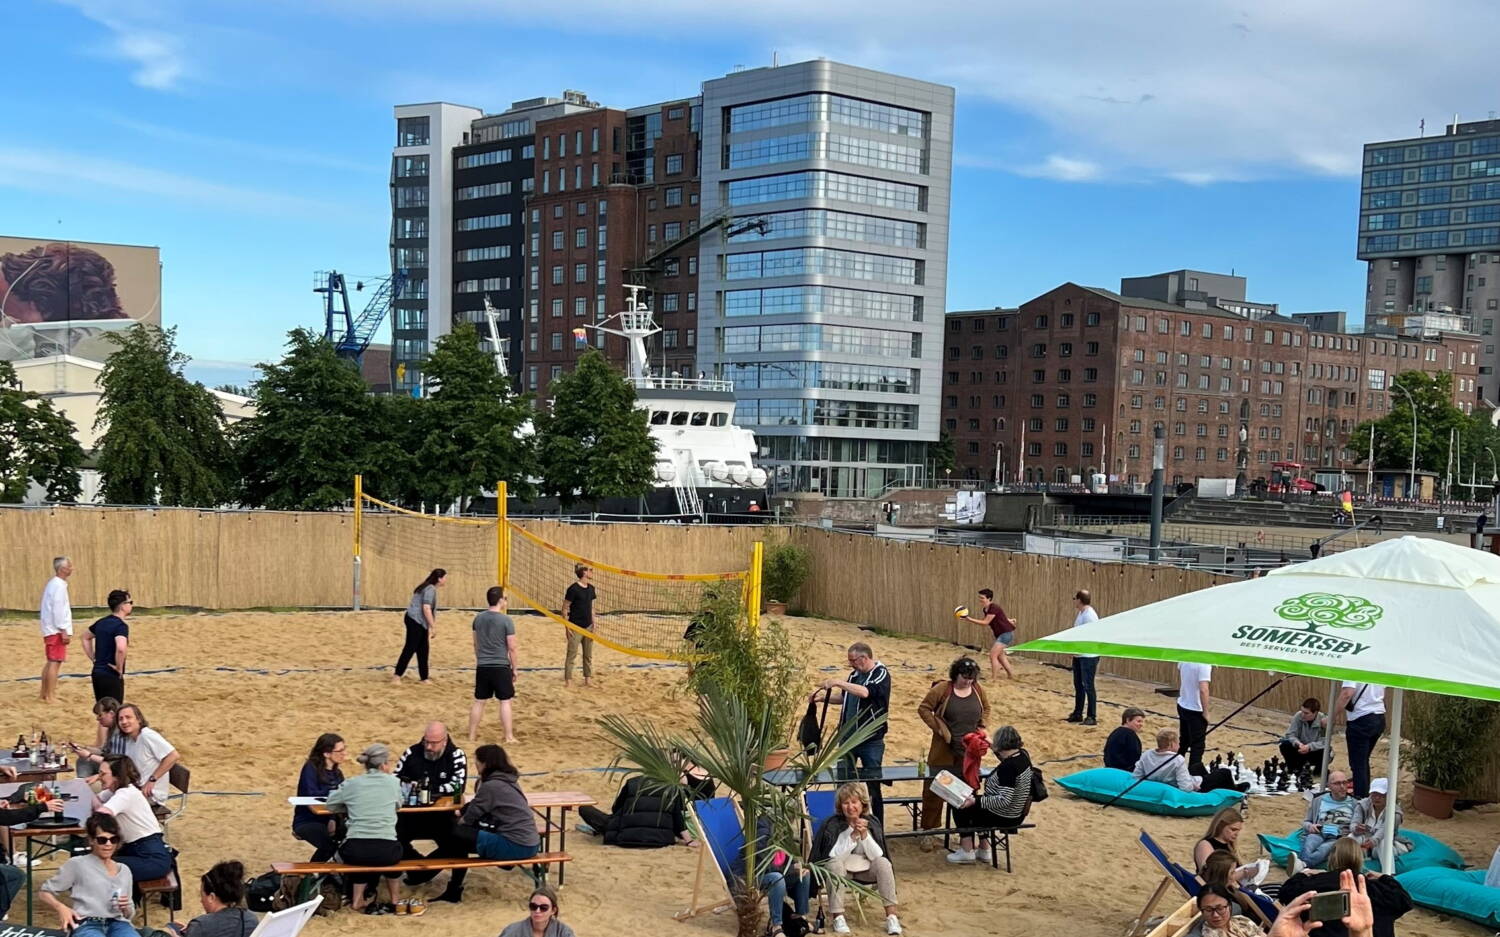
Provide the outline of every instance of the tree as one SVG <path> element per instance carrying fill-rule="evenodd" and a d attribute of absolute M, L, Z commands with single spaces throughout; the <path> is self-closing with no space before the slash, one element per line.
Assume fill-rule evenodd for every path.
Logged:
<path fill-rule="evenodd" d="M 432 391 L 423 402 L 421 419 L 425 432 L 420 455 L 423 474 L 429 483 L 431 499 L 440 506 L 454 505 L 465 508 L 470 500 L 503 479 L 522 497 L 529 496 L 530 480 L 535 471 L 532 440 L 524 428 L 533 413 L 526 400 L 512 393 L 509 380 L 497 371 L 493 358 L 480 347 L 478 333 L 466 322 L 438 340 L 431 354 L 421 367 Z"/>
<path fill-rule="evenodd" d="M 940 431 L 939 440 L 929 449 L 929 455 L 932 461 L 935 478 L 943 478 L 950 474 L 955 467 L 956 461 L 953 439 L 946 431 Z"/>
<path fill-rule="evenodd" d="M 220 402 L 205 388 L 182 375 L 188 357 L 175 350 L 175 329 L 163 330 L 146 324 L 109 336 L 120 347 L 107 359 L 98 382 L 102 390 L 95 429 L 102 429 L 97 448 L 97 465 L 102 478 L 103 499 L 108 503 L 217 506 L 230 498 L 233 455 L 226 438 Z"/>
<path fill-rule="evenodd" d="M 84 452 L 77 439 L 75 425 L 41 395 L 23 390 L 11 362 L 0 360 L 0 503 L 21 503 L 31 483 L 44 487 L 49 501 L 75 501 L 81 492 L 79 469 L 84 460 Z"/>
<path fill-rule="evenodd" d="M 241 476 L 242 498 L 246 504 L 280 510 L 324 510 L 343 503 L 349 499 L 353 476 L 364 470 L 371 438 L 381 434 L 372 424 L 373 408 L 365 383 L 351 363 L 338 357 L 332 344 L 308 329 L 299 328 L 288 333 L 287 350 L 280 362 L 259 364 L 263 376 L 254 389 L 256 415 L 239 423 L 232 431 Z"/>
<path fill-rule="evenodd" d="M 1392 381 L 1411 394 L 1411 401 L 1399 389 L 1390 391 L 1391 409 L 1382 419 L 1362 422 L 1351 431 L 1348 447 L 1356 452 L 1368 454 L 1371 426 L 1374 430 L 1375 467 L 1385 470 L 1409 468 L 1412 457 L 1412 401 L 1416 405 L 1417 441 L 1416 469 L 1442 473 L 1448 463 L 1450 430 L 1466 428 L 1470 418 L 1452 403 L 1452 375 L 1446 372 L 1431 375 L 1418 371 L 1406 371 Z"/>
<path fill-rule="evenodd" d="M 217 385 L 212 389 L 225 393 L 246 397 L 251 397 L 255 396 L 254 392 L 246 385 L 238 385 L 230 383 Z"/>
<path fill-rule="evenodd" d="M 576 370 L 551 382 L 554 398 L 550 409 L 538 415 L 538 456 L 544 492 L 558 496 L 564 506 L 609 497 L 633 497 L 643 495 L 652 487 L 657 444 L 648 431 L 648 413 L 635 407 L 635 388 L 594 349 L 580 357 Z"/>

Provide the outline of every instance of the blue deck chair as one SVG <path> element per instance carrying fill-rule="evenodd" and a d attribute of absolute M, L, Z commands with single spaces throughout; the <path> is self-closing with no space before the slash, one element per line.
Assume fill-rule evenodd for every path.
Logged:
<path fill-rule="evenodd" d="M 745 844 L 740 813 L 732 798 L 721 797 L 691 802 L 688 808 L 699 829 L 705 848 L 701 850 L 689 908 L 673 916 L 680 921 L 705 912 L 718 910 L 732 905 L 730 885 L 734 875 L 732 870 L 736 857 L 742 854 Z M 712 856 L 719 881 L 723 888 L 723 897 L 707 905 L 699 905 L 704 868 L 708 855 Z"/>
<path fill-rule="evenodd" d="M 820 789 L 818 790 L 806 790 L 803 795 L 804 805 L 814 836 L 817 830 L 836 812 L 836 790 Z"/>
<path fill-rule="evenodd" d="M 1164 877 L 1149 897 L 1147 902 L 1127 933 L 1129 937 L 1139 937 L 1146 932 L 1146 926 L 1154 909 L 1170 888 L 1174 885 L 1188 898 L 1196 898 L 1201 886 L 1196 877 L 1179 865 L 1172 861 L 1148 833 L 1142 828 L 1138 840 L 1141 846 L 1163 870 Z"/>

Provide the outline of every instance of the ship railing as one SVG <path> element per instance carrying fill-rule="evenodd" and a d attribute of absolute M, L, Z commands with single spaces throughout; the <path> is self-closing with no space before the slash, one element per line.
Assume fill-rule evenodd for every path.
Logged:
<path fill-rule="evenodd" d="M 734 391 L 733 382 L 728 380 L 664 376 L 635 377 L 630 381 L 637 389 L 710 391 L 725 393 Z"/>

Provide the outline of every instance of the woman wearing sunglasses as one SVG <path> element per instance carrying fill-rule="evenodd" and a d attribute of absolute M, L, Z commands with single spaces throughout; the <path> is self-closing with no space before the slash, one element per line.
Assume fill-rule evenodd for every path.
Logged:
<path fill-rule="evenodd" d="M 53 877 L 43 884 L 40 894 L 41 901 L 53 909 L 58 916 L 60 929 L 71 932 L 72 937 L 138 937 L 138 933 L 129 923 L 135 909 L 131 898 L 133 881 L 130 869 L 113 858 L 121 843 L 120 827 L 114 816 L 96 813 L 87 819 L 85 826 L 90 852 L 67 860 Z M 71 893 L 72 907 L 62 903 L 56 896 L 65 892 Z"/>
<path fill-rule="evenodd" d="M 528 919 L 516 922 L 504 928 L 498 937 L 575 937 L 573 930 L 559 919 L 559 909 L 557 895 L 549 886 L 538 886 L 531 894 L 528 900 L 529 915 Z"/>

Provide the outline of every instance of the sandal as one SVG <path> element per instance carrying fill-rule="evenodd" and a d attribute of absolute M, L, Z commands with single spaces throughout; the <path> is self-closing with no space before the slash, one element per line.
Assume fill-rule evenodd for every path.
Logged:
<path fill-rule="evenodd" d="M 419 916 L 425 914 L 427 910 L 427 904 L 421 899 L 410 899 L 407 904 L 407 914 L 411 916 Z"/>

